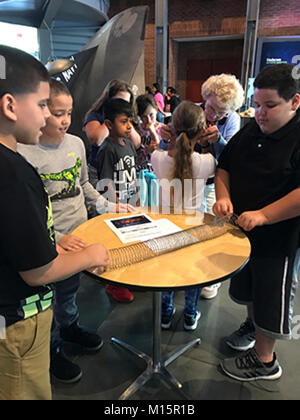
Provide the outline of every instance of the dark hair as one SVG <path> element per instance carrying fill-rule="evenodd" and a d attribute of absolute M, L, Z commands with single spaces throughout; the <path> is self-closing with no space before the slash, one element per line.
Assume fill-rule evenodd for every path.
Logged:
<path fill-rule="evenodd" d="M 133 116 L 133 112 L 132 105 L 128 102 L 120 98 L 112 98 L 107 100 L 104 104 L 104 113 L 105 119 L 112 121 L 110 122 L 114 122 L 115 118 L 119 115 L 125 114 L 127 117 L 132 118 Z"/>
<path fill-rule="evenodd" d="M 155 82 L 152 86 L 156 88 L 155 89 L 157 90 L 157 92 L 161 93 L 161 87 L 159 83 Z"/>
<path fill-rule="evenodd" d="M 54 96 L 58 96 L 59 95 L 64 94 L 68 96 L 72 96 L 67 86 L 63 83 L 62 82 L 52 78 L 50 80 L 50 100 L 52 95 Z"/>
<path fill-rule="evenodd" d="M 148 94 L 145 94 L 138 96 L 136 99 L 137 114 L 140 116 L 142 116 L 150 104 L 154 109 L 158 110 L 157 109 L 157 106 L 153 96 Z"/>
<path fill-rule="evenodd" d="M 300 93 L 300 81 L 293 74 L 294 67 L 295 66 L 283 63 L 281 64 L 273 65 L 263 68 L 256 78 L 254 82 L 254 87 L 258 89 L 272 89 L 277 90 L 279 96 L 288 101 L 297 93 Z"/>
<path fill-rule="evenodd" d="M 49 82 L 50 78 L 49 74 L 46 68 L 42 63 L 32 56 L 20 50 L 8 46 L 0 45 L 0 55 L 5 67 L 5 74 L 0 76 L 4 76 L 4 78 L 0 77 L 0 98 L 7 93 L 14 95 L 19 95 L 33 93 L 37 91 L 41 82 Z"/>
<path fill-rule="evenodd" d="M 153 95 L 153 92 L 150 86 L 146 86 L 145 88 L 145 92 L 148 94 Z"/>
<path fill-rule="evenodd" d="M 134 101 L 134 96 L 129 84 L 122 80 L 116 79 L 114 79 L 109 82 L 104 89 L 101 95 L 91 107 L 88 111 L 85 116 L 85 120 L 87 118 L 90 112 L 94 111 L 99 112 L 104 103 L 107 99 L 115 97 L 119 92 L 128 92 L 130 95 L 130 102 L 132 106 Z"/>

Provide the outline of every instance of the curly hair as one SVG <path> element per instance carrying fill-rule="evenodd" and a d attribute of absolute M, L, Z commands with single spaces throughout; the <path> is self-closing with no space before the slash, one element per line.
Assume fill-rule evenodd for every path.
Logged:
<path fill-rule="evenodd" d="M 229 74 L 223 74 L 218 75 L 214 75 L 210 77 L 203 83 L 202 88 L 202 95 L 205 101 L 212 95 L 215 95 L 218 105 L 223 109 L 227 111 L 234 111 L 241 107 L 243 103 L 244 99 L 244 91 L 242 86 L 236 76 Z"/>

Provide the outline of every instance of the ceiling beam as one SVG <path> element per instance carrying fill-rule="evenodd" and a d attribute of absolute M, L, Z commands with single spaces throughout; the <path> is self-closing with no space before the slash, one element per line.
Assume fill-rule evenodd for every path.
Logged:
<path fill-rule="evenodd" d="M 50 28 L 52 23 L 56 16 L 61 6 L 62 6 L 63 0 L 49 0 L 48 3 L 41 26 L 41 30 L 42 29 Z"/>

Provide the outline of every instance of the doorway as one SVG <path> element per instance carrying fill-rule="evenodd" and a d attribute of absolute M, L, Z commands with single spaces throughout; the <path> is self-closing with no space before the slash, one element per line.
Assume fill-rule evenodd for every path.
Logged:
<path fill-rule="evenodd" d="M 186 99 L 198 103 L 203 101 L 201 90 L 202 85 L 207 78 L 215 74 L 228 73 L 233 74 L 240 79 L 241 74 L 244 39 L 235 39 L 217 40 L 213 39 L 210 41 L 180 42 L 179 46 L 178 63 L 178 76 L 181 96 Z"/>

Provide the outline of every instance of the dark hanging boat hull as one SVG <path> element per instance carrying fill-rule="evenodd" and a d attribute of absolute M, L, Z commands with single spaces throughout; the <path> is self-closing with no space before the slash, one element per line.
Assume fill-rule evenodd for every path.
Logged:
<path fill-rule="evenodd" d="M 133 86 L 138 86 L 137 94 L 144 93 L 145 88 L 144 75 L 144 42 L 146 23 L 148 15 L 148 6 L 140 6 L 128 9 L 115 16 L 103 26 L 80 52 L 65 60 L 58 60 L 50 65 L 49 70 L 52 77 L 58 78 L 68 86 L 74 98 L 74 104 L 73 121 L 69 132 L 83 138 L 87 145 L 87 140 L 83 131 L 83 123 L 85 114 L 98 98 L 109 81 L 113 79 L 121 79 Z"/>

